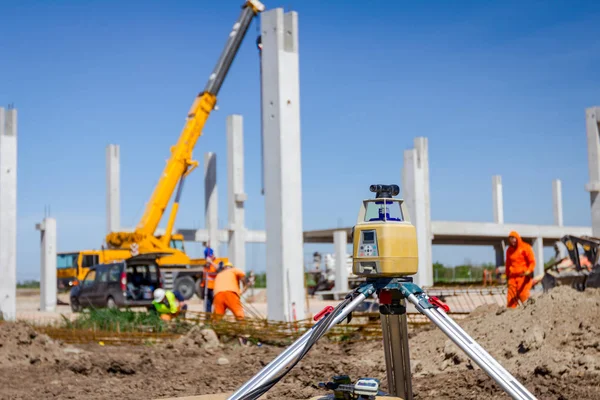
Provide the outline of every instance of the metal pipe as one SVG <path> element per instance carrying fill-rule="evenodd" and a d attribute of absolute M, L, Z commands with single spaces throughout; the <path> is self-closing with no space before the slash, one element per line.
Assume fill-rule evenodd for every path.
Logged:
<path fill-rule="evenodd" d="M 528 400 L 537 399 L 505 369 L 498 363 L 459 326 L 441 310 L 438 308 L 423 308 L 420 303 L 418 297 L 411 293 L 408 298 L 410 302 L 414 304 L 419 312 L 423 313 L 428 317 L 459 347 L 505 391 L 514 399 L 523 400 Z M 423 294 L 419 296 L 426 298 Z"/>
<path fill-rule="evenodd" d="M 261 385 L 275 377 L 288 364 L 299 354 L 302 352 L 304 346 L 307 342 L 312 334 L 313 330 L 320 324 L 318 323 L 309 330 L 278 356 L 230 396 L 226 400 L 238 400 Z M 342 311 L 330 324 L 327 328 L 328 331 L 334 326 L 343 320 L 367 298 L 366 294 L 360 293 L 357 297 L 348 304 Z"/>

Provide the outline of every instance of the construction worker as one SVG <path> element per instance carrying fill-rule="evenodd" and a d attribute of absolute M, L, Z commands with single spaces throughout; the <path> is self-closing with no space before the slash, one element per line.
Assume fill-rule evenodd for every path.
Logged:
<path fill-rule="evenodd" d="M 533 275 L 536 263 L 535 257 L 532 249 L 530 245 L 522 240 L 520 236 L 516 231 L 511 231 L 508 239 L 509 245 L 506 252 L 506 261 L 507 293 L 507 308 L 516 308 L 519 302 L 523 303 L 528 300 L 533 282 Z"/>
<path fill-rule="evenodd" d="M 175 318 L 180 315 L 185 313 L 187 309 L 187 304 L 184 303 L 184 298 L 180 293 L 160 288 L 154 289 L 154 299 L 152 303 L 156 311 L 159 315 L 161 319 L 168 321 Z"/>
<path fill-rule="evenodd" d="M 214 293 L 214 312 L 218 319 L 225 315 L 227 309 L 231 310 L 237 320 L 244 320 L 244 313 L 240 297 L 246 291 L 248 282 L 245 273 L 239 269 L 234 267 L 230 262 L 226 262 L 215 278 Z M 240 292 L 240 282 L 242 282 L 244 287 Z"/>
<path fill-rule="evenodd" d="M 201 282 L 201 291 L 203 295 L 204 304 L 205 312 L 211 313 L 214 299 L 214 287 L 215 279 L 217 275 L 217 266 L 215 262 L 215 258 L 213 248 L 207 247 L 204 251 L 205 258 L 206 262 L 203 268 L 203 278 Z"/>

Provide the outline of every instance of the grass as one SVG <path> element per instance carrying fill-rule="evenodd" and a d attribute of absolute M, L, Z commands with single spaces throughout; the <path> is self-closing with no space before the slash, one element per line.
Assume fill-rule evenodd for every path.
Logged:
<path fill-rule="evenodd" d="M 40 283 L 39 281 L 31 280 L 25 280 L 27 281 L 19 282 L 17 284 L 17 289 L 39 289 L 40 287 Z"/>
<path fill-rule="evenodd" d="M 91 309 L 80 314 L 76 319 L 72 321 L 66 318 L 63 319 L 63 327 L 71 329 L 90 329 L 117 332 L 174 332 L 186 332 L 189 328 L 188 324 L 180 320 L 170 323 L 161 320 L 156 313 L 150 312 L 138 312 L 127 309 L 123 310 L 115 309 Z"/>

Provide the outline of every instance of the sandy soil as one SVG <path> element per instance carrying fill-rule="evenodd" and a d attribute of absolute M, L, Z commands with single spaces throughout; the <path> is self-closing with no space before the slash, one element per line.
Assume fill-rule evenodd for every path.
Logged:
<path fill-rule="evenodd" d="M 275 357 L 283 349 L 266 346 L 242 346 L 221 343 L 213 331 L 196 329 L 174 342 L 152 346 L 101 346 L 97 344 L 76 347 L 54 341 L 22 324 L 2 323 L 0 327 L 0 399 L 113 399 L 159 398 L 233 391 Z M 508 310 L 494 306 L 482 306 L 459 324 L 540 399 L 598 399 L 600 391 L 600 290 L 589 290 L 583 293 L 561 287 L 518 310 Z M 455 399 L 508 398 L 487 375 L 480 370 L 436 328 L 432 327 L 410 336 L 410 347 L 415 399 Z M 324 392 L 316 387 L 319 381 L 326 381 L 336 374 L 348 374 L 354 379 L 367 376 L 380 378 L 385 389 L 385 363 L 380 343 L 336 344 L 322 339 L 298 365 L 263 398 L 274 399 L 306 399 Z"/>

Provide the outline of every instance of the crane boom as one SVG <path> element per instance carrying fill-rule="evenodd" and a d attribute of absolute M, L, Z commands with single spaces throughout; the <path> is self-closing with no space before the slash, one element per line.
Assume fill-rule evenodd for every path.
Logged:
<path fill-rule="evenodd" d="M 246 33 L 254 17 L 264 10 L 264 5 L 258 0 L 247 0 L 242 7 L 242 12 L 232 29 L 224 49 L 215 67 L 208 80 L 203 92 L 199 93 L 188 113 L 185 125 L 175 146 L 171 147 L 171 155 L 163 171 L 133 235 L 123 232 L 115 232 L 108 235 L 106 239 L 107 244 L 118 247 L 131 241 L 133 236 L 135 241 L 153 235 L 161 220 L 178 183 L 198 165 L 197 161 L 192 160 L 192 152 L 210 114 L 215 107 L 218 93 L 231 66 Z M 173 225 L 171 220 L 168 225 Z"/>

